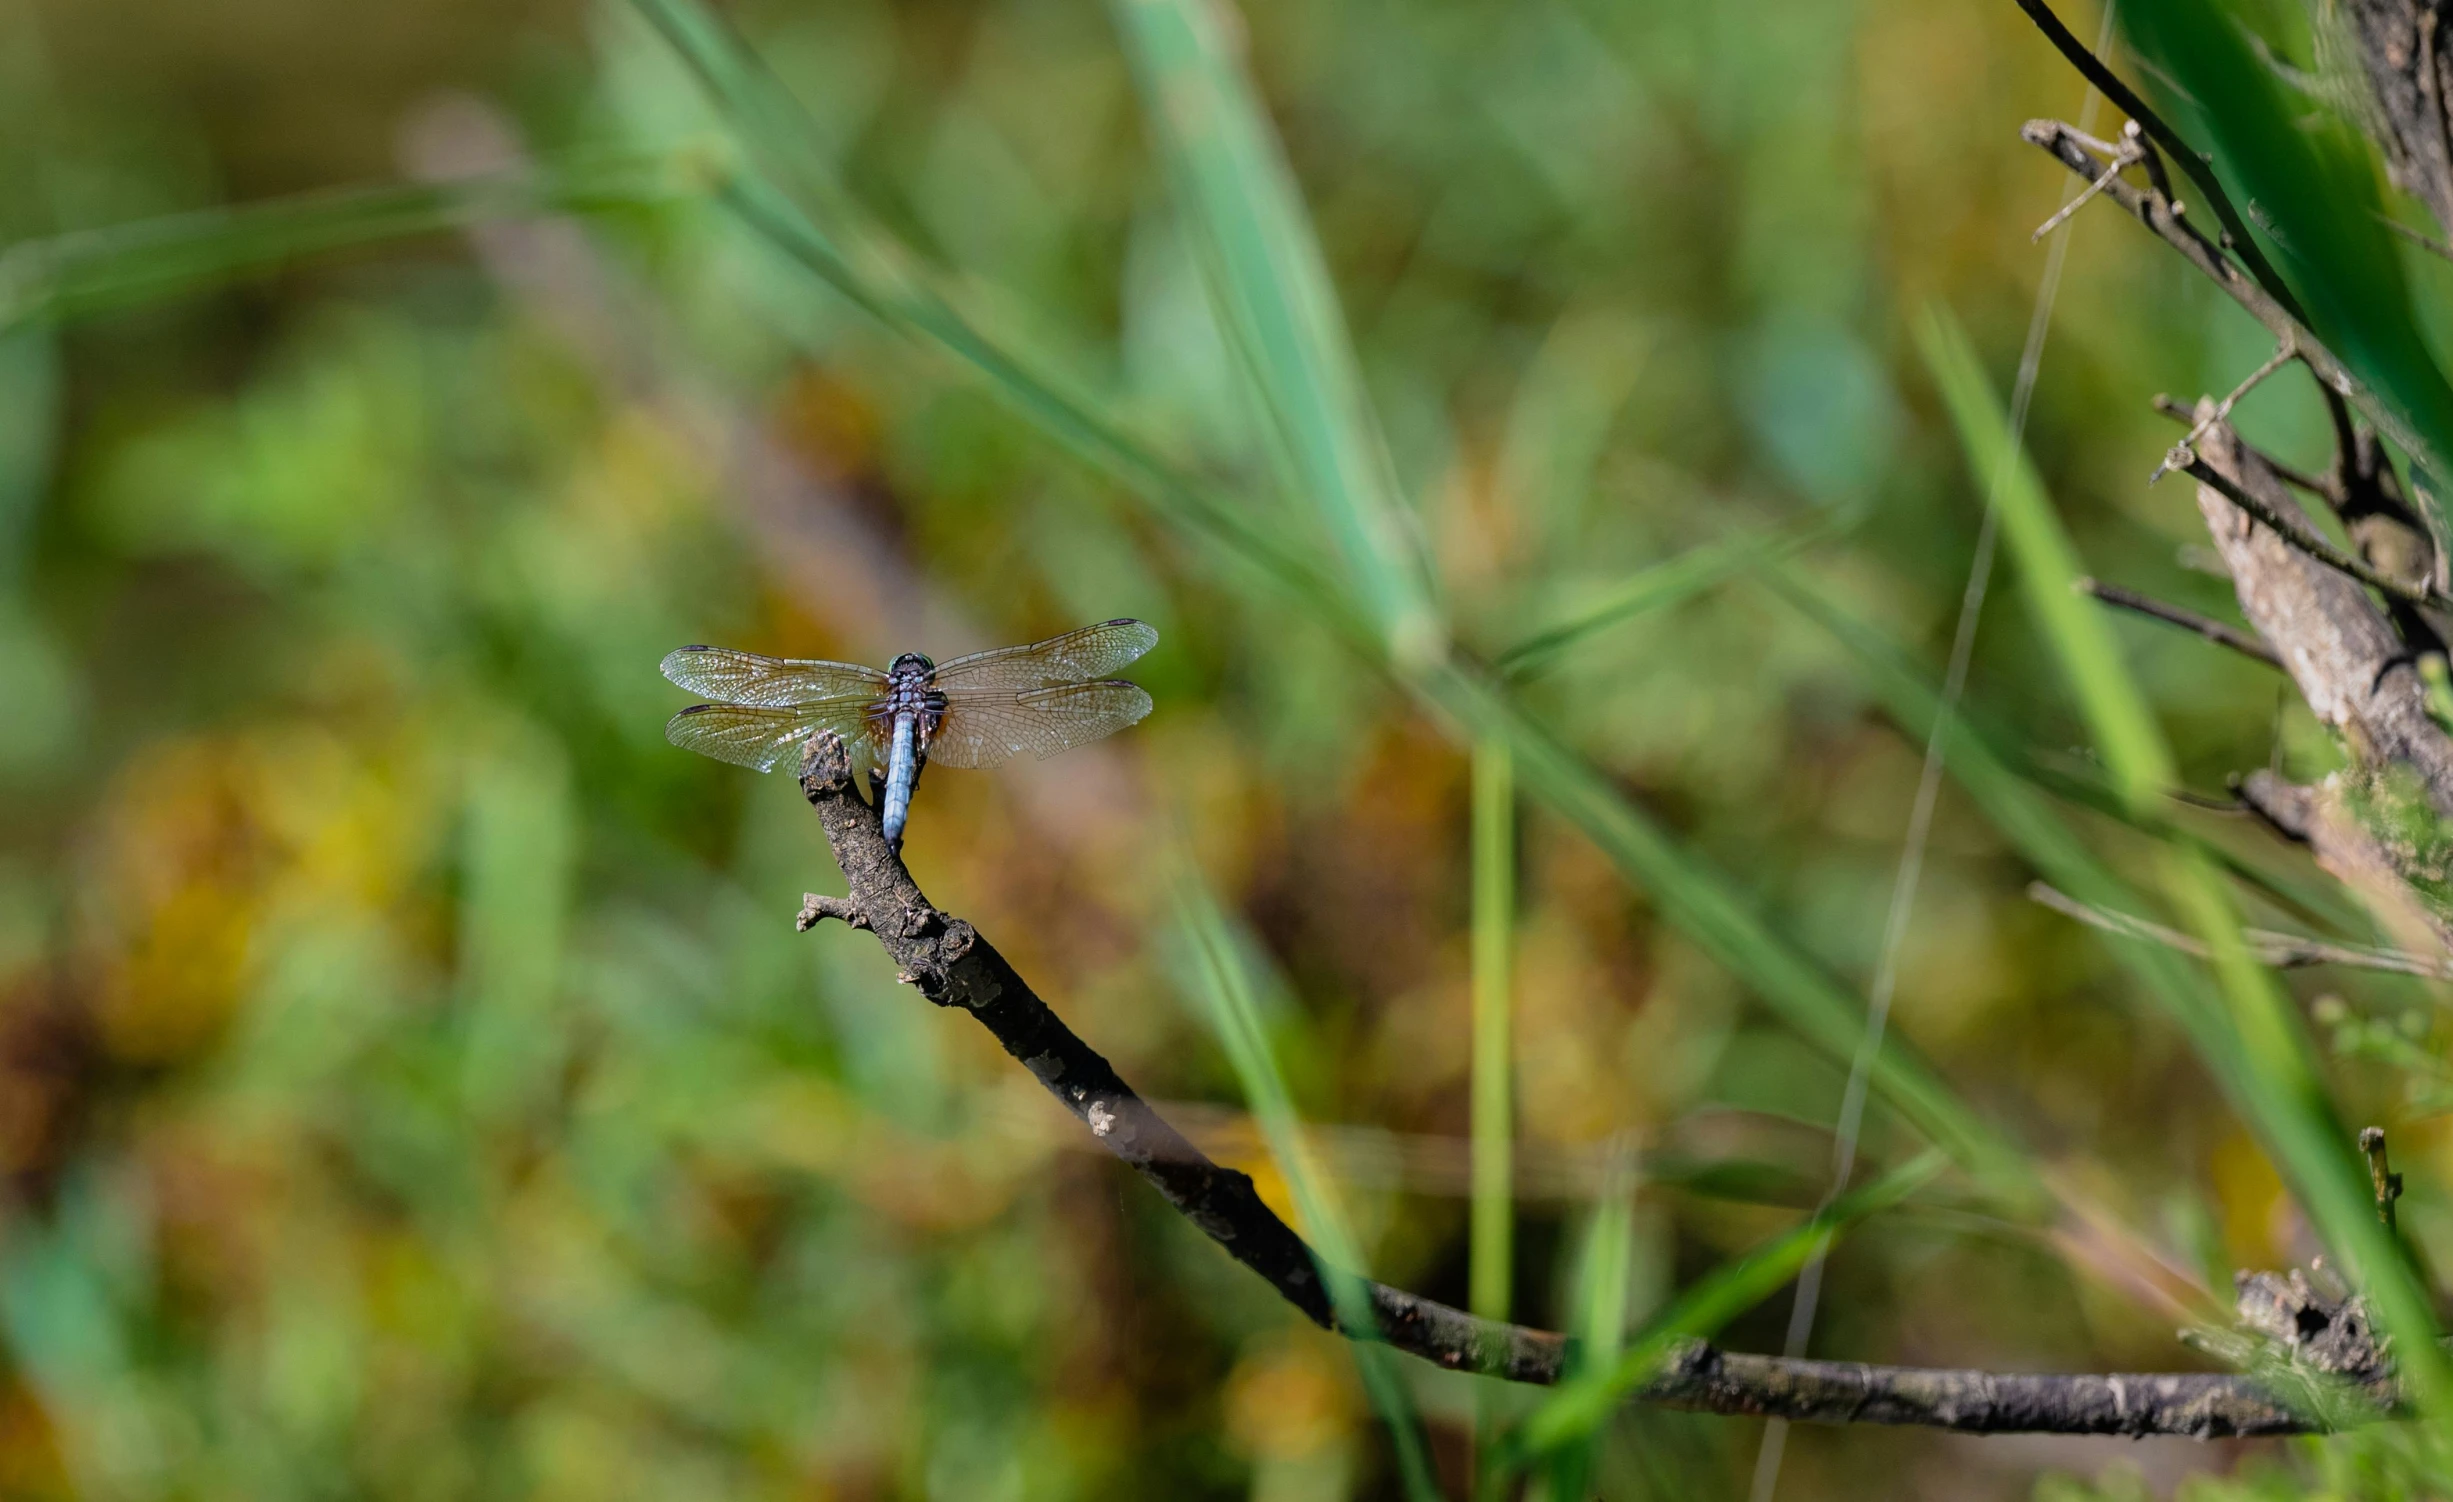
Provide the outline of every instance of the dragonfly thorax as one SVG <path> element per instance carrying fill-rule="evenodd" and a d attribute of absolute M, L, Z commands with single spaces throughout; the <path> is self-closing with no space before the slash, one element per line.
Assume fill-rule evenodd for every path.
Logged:
<path fill-rule="evenodd" d="M 935 664 L 929 657 L 914 652 L 899 655 L 888 668 L 886 692 L 869 707 L 868 714 L 889 740 L 896 720 L 908 716 L 913 719 L 915 736 L 923 748 L 934 735 L 947 710 L 947 696 L 935 687 Z"/>

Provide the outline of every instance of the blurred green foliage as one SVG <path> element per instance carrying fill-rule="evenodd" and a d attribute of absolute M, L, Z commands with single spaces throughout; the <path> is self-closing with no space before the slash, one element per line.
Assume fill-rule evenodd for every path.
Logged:
<path fill-rule="evenodd" d="M 860 936 L 787 926 L 829 863 L 791 788 L 667 748 L 660 654 L 693 639 L 810 656 L 949 653 L 1127 613 L 1159 625 L 1147 725 L 1046 766 L 928 780 L 909 853 L 932 895 L 982 926 L 1093 1043 L 1292 1214 L 1283 1162 L 1313 1157 L 1375 1275 L 1465 1300 L 1471 895 L 1466 741 L 1516 747 L 1516 1312 L 1647 1346 L 1706 1301 L 1734 1344 L 1776 1345 L 1785 1311 L 1752 1247 L 1799 1250 L 1797 1196 L 1731 1189 L 1818 1183 L 1981 497 L 1907 329 L 1928 302 L 1955 306 L 1998 371 L 2025 325 L 2061 170 L 2016 143 L 2021 117 L 2074 112 L 2080 86 L 2004 3 L 1254 5 L 1204 36 L 1198 7 L 813 2 L 729 12 L 780 85 L 738 70 L 689 7 L 376 7 L 337 31 L 322 10 L 20 0 L 0 20 L 0 886 L 0 1494 L 19 1497 L 1399 1496 L 1400 1468 L 1348 1357 L 1141 1190 L 963 1021 L 919 1007 Z M 1898 1172 L 1931 1136 L 1983 1171 L 1858 1227 L 1835 1256 L 1816 1354 L 2002 1368 L 2163 1368 L 2229 1268 L 2304 1262 L 2320 1243 L 2223 1090 L 2228 1061 L 2158 1009 L 2187 980 L 2025 901 L 2031 876 L 2124 905 L 2174 847 L 2224 861 L 2256 922 L 2357 924 L 2312 872 L 2230 820 L 2129 808 L 2027 612 L 1987 619 L 1902 979 L 1867 1161 Z M 2028 439 L 2076 554 L 2103 576 L 2224 611 L 2184 492 L 2141 483 L 2170 436 L 2143 397 L 2229 389 L 2268 354 L 2261 331 L 2130 225 L 2082 215 Z M 2433 1462 L 2395 1430 L 2280 1448 L 1991 1441 L 1847 1430 L 1793 1435 L 1784 1496 L 2050 1494 L 2207 1496 L 2430 1495 Z M 2286 984 L 2327 1004 L 2324 1079 L 2345 1119 L 2388 1126 L 2423 1258 L 2449 1235 L 2441 1023 L 2421 982 L 2328 972 Z M 2189 787 L 2259 764 L 2315 777 L 2340 753 L 2258 668 L 2120 621 L 2110 631 Z M 1755 1424 L 1628 1410 L 1543 1477 L 1611 1497 L 1728 1495 L 1752 1466 Z M 1268 973 L 1222 1053 L 1168 937 L 1188 860 Z M 1475 1386 L 1396 1365 L 1449 1487 L 1467 1475 Z M 2241 404 L 2251 437 L 2314 464 L 2327 428 L 2306 388 L 2279 377 Z M 1283 1077 L 1257 1127 L 1239 1108 L 1256 1059 Z M 2425 312 L 2446 271 L 2391 263 Z"/>

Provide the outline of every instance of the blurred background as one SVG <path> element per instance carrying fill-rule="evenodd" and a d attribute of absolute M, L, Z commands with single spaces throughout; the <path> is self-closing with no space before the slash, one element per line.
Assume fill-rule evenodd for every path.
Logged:
<path fill-rule="evenodd" d="M 1269 1038 L 1378 1276 L 1464 1300 L 1470 887 L 1466 751 L 1326 627 L 1132 500 L 957 362 L 850 304 L 693 185 L 733 149 L 699 85 L 620 3 L 0 0 L 0 241 L 30 242 L 301 193 L 594 162 L 630 185 L 576 214 L 490 218 L 215 279 L 195 265 L 11 325 L 0 352 L 0 1485 L 6 1497 L 1396 1497 L 1387 1448 L 1347 1357 L 1107 1158 L 977 1027 L 919 1002 L 865 934 L 791 931 L 801 893 L 840 883 L 793 786 L 668 748 L 659 656 L 685 641 L 867 661 L 974 650 L 1123 614 L 1158 625 L 1146 724 L 1058 761 L 926 779 L 907 854 L 934 900 L 974 921 L 1125 1076 L 1286 1203 L 1172 939 L 1167 872 L 1196 868 L 1269 970 Z M 2005 0 L 1250 2 L 1240 37 L 1321 238 L 1397 474 L 1460 641 L 1489 656 L 1690 548 L 1759 560 L 1802 519 L 1829 519 L 1793 575 L 1940 677 L 1982 507 L 1907 331 L 1928 302 L 1953 307 L 2008 388 L 2068 174 L 2016 138 L 2029 115 L 2077 116 L 2084 88 Z M 2237 1268 L 2304 1262 L 2313 1246 L 2268 1164 L 2183 1045 L 2075 925 L 2027 900 L 2028 869 L 1969 801 L 1944 788 L 1892 1024 L 2098 1216 L 2040 1231 L 1938 1203 L 1879 1218 L 1834 1254 L 1815 1355 L 2029 1371 L 2189 1368 L 2173 1329 Z M 1086 0 L 751 0 L 728 12 L 809 111 L 808 147 L 877 221 L 1134 430 L 1232 487 L 1265 472 L 1110 13 Z M 1633 1170 L 1616 1271 L 1631 1325 L 1822 1193 L 1845 1071 L 1670 925 L 1582 834 L 1526 802 L 1516 859 L 1517 1313 L 1559 1326 L 1613 1174 Z M 1561 651 L 1524 699 L 1782 934 L 1861 994 L 1873 972 L 1921 754 L 1826 628 L 1744 566 Z M 2270 352 L 2264 334 L 2134 225 L 2101 204 L 2075 221 L 2029 439 L 2094 571 L 2229 617 L 2185 487 L 2143 483 L 2175 432 L 2147 398 L 2227 391 Z M 2153 1494 L 2197 1473 L 2284 1474 L 2285 1446 L 1990 1439 L 1850 1428 L 1792 1435 L 1781 1497 Z M 2313 971 L 2290 982 L 2332 1024 L 2344 1111 L 2392 1130 L 2421 1244 L 2449 1229 L 2430 999 L 2417 983 Z M 2179 634 L 2118 625 L 2199 790 L 2269 763 L 2311 778 L 2335 753 L 2274 677 Z M 1760 1424 L 1635 1409 L 1603 1438 L 1599 1496 L 1745 1496 Z M 1979 636 L 1968 701 L 2010 743 L 2084 771 L 2083 731 L 2007 582 Z M 2243 427 L 2277 454 L 2322 463 L 2325 417 L 2296 373 L 2243 403 Z M 1408 1364 L 1441 1466 L 1462 1476 L 1476 1384 Z M 1729 1327 L 1732 1348 L 1779 1349 L 1786 1293 Z M 2288 875 L 2294 858 L 2211 812 L 2204 828 Z M 1888 1164 L 1917 1144 L 1877 1109 L 1865 1157 Z"/>

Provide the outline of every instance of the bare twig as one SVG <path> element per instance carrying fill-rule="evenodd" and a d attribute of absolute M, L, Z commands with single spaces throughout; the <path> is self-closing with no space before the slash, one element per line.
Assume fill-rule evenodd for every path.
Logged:
<path fill-rule="evenodd" d="M 2140 163 L 2142 156 L 2135 148 L 2126 145 L 2113 151 L 2110 162 L 2103 174 L 2063 205 L 2034 231 L 2030 242 L 2040 241 L 2065 222 L 2113 181 L 2125 168 Z"/>
<path fill-rule="evenodd" d="M 2115 203 L 2143 223 L 2228 294 L 2278 341 L 2293 339 L 2299 360 L 2310 368 L 2320 384 L 2346 399 L 2388 438 L 2425 467 L 2434 468 L 2437 457 L 2431 444 L 2382 401 L 2309 331 L 2294 305 L 2230 261 L 2216 245 L 2183 219 L 2169 193 L 2157 188 L 2143 189 L 2117 179 L 2105 185 L 2100 196 Z M 2082 145 L 2079 133 L 2063 122 L 2039 119 L 2022 126 L 2021 136 L 2092 182 L 2101 174 L 2102 164 Z M 2019 0 L 2024 8 L 2034 0 Z"/>
<path fill-rule="evenodd" d="M 968 1012 L 1110 1151 L 1148 1181 L 1176 1210 L 1323 1328 L 1338 1328 L 1311 1249 L 1259 1198 L 1248 1175 L 1221 1167 L 1199 1152 L 1057 1016 L 975 928 L 932 907 L 883 836 L 876 811 L 859 798 L 841 741 L 824 732 L 812 739 L 801 762 L 801 782 L 851 890 L 828 915 L 858 914 L 910 982 L 932 1003 Z M 1962 1431 L 2215 1437 L 2313 1432 L 2322 1421 L 2280 1399 L 2254 1377 L 2214 1373 L 2044 1375 L 1886 1367 L 1723 1352 L 1703 1341 L 1686 1341 L 1630 1399 L 1663 1406 L 1811 1422 L 1910 1425 Z M 1369 1283 L 1378 1329 L 1342 1333 L 1381 1340 L 1436 1364 L 1529 1383 L 1555 1383 L 1563 1371 L 1567 1340 L 1556 1333 L 1484 1319 L 1382 1284 Z"/>
<path fill-rule="evenodd" d="M 2244 220 L 2232 204 L 2208 158 L 2193 148 L 2060 22 L 2043 0 L 2016 0 L 2056 49 L 2156 144 L 2171 154 L 2207 201 L 2222 226 L 2224 247 L 2238 255 L 2256 281 L 2294 322 L 2305 324 L 2306 318 L 2277 272 L 2260 252 Z M 2177 216 L 2180 207 L 2166 186 L 2159 185 L 2158 192 Z"/>
<path fill-rule="evenodd" d="M 2272 646 L 2253 634 L 2189 610 L 2128 589 L 2091 578 L 2078 579 L 2076 587 L 2096 600 L 2185 630 L 2269 666 L 2282 667 L 2281 659 Z"/>
<path fill-rule="evenodd" d="M 2442 260 L 2453 261 L 2453 246 L 2401 223 L 2383 211 L 2377 211 L 2376 216 L 2391 232 Z"/>
<path fill-rule="evenodd" d="M 2396 951 L 2344 945 L 2261 929 L 2242 930 L 2252 955 L 2262 964 L 2278 969 L 2338 966 L 2434 978 L 2453 978 L 2453 964 Z M 2142 939 L 2203 959 L 2210 953 L 2202 941 L 2180 931 L 2134 915 L 2118 913 L 2081 902 L 2040 881 L 2027 888 L 2031 900 L 2102 931 Z"/>
<path fill-rule="evenodd" d="M 2260 383 L 2297 356 L 2296 336 L 2286 336 L 2274 354 L 2212 408 L 2211 413 L 2198 416 L 2187 434 L 2170 450 L 2149 477 L 2150 486 L 2172 470 L 2185 468 L 2194 456 L 2194 447 L 2214 423 L 2227 421 L 2235 405 Z"/>
<path fill-rule="evenodd" d="M 2318 476 L 2286 463 L 2261 449 L 2253 451 L 2277 476 L 2298 489 L 2321 497 L 2338 507 L 2343 491 L 2342 487 L 2334 478 Z M 2152 407 L 2159 414 L 2194 428 L 2196 407 L 2160 391 L 2151 398 Z M 2192 442 L 2203 435 L 2193 431 L 2191 438 L 2183 441 Z M 2235 437 L 2235 441 L 2245 448 L 2250 446 Z"/>
<path fill-rule="evenodd" d="M 827 919 L 836 919 L 855 929 L 867 929 L 871 926 L 865 911 L 848 899 L 813 893 L 805 894 L 803 906 L 795 921 L 796 931 L 805 932 Z"/>

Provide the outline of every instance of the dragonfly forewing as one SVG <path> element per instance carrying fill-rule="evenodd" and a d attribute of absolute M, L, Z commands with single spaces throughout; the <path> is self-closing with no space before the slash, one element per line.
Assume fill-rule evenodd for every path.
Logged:
<path fill-rule="evenodd" d="M 1117 619 L 1072 631 L 1035 643 L 972 654 L 938 666 L 935 683 L 951 695 L 957 691 L 1016 695 L 1047 688 L 1107 678 L 1147 653 L 1159 639 L 1155 628 L 1137 620 Z"/>
<path fill-rule="evenodd" d="M 839 701 L 866 703 L 885 693 L 887 675 L 870 667 L 829 661 L 783 659 L 712 646 L 688 646 L 666 655 L 660 667 L 665 677 L 686 690 L 731 704 L 761 707 L 819 706 Z"/>
<path fill-rule="evenodd" d="M 1062 684 L 1021 693 L 981 693 L 968 686 L 948 693 L 945 716 L 927 749 L 930 762 L 958 768 L 991 768 L 1024 751 L 1041 759 L 1106 736 L 1140 721 L 1152 711 L 1152 699 L 1138 686 L 1125 680 Z"/>

